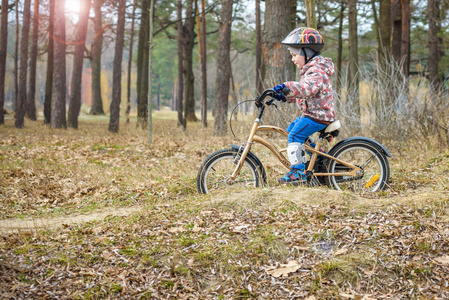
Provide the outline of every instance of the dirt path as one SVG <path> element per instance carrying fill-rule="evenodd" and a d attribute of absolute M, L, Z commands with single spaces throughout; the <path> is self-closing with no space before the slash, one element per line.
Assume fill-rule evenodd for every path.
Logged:
<path fill-rule="evenodd" d="M 32 231 L 36 229 L 55 228 L 65 225 L 79 224 L 96 220 L 101 220 L 109 216 L 126 216 L 142 210 L 143 206 L 136 206 L 132 207 L 114 208 L 109 208 L 92 212 L 88 214 L 83 214 L 69 215 L 62 217 L 48 218 L 48 217 L 28 219 L 10 219 L 0 220 L 0 235 L 28 231 Z"/>
<path fill-rule="evenodd" d="M 252 207 L 255 202 L 261 201 L 258 205 L 264 205 L 275 206 L 285 200 L 282 199 L 292 199 L 297 204 L 305 204 L 328 205 L 329 203 L 345 205 L 349 207 L 356 207 L 369 210 L 375 207 L 387 206 L 396 203 L 400 203 L 412 205 L 422 204 L 428 202 L 441 201 L 447 198 L 447 194 L 439 191 L 422 192 L 407 196 L 379 199 L 369 199 L 329 189 L 315 188 L 301 190 L 300 196 L 293 190 L 268 190 L 264 192 L 261 190 L 255 193 L 255 195 L 243 193 L 236 197 L 241 200 L 234 204 L 240 207 Z M 0 220 L 0 236 L 6 234 L 61 227 L 61 226 L 66 225 L 80 224 L 96 220 L 102 220 L 109 216 L 127 216 L 144 210 L 144 206 L 140 206 L 101 209 L 84 214 L 76 214 L 60 217 L 48 218 L 50 217 L 20 219 L 21 218 Z M 227 197 L 223 197 L 219 196 L 201 204 L 206 210 L 215 207 L 229 204 L 231 200 Z M 449 222 L 449 207 L 443 207 L 444 214 L 440 217 L 442 221 Z M 233 199 L 236 198 L 234 194 Z"/>

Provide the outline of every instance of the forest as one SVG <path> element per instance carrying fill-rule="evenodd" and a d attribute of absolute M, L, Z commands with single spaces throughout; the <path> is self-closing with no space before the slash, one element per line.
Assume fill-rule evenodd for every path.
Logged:
<path fill-rule="evenodd" d="M 449 299 L 449 0 L 13 0 L 0 0 L 0 187 L 0 299 L 99 299 Z M 341 123 L 338 136 L 325 140 L 320 150 L 329 156 L 341 153 L 338 164 L 310 154 L 307 164 L 317 161 L 327 167 L 325 181 L 312 174 L 303 185 L 279 184 L 276 179 L 285 174 L 286 166 L 271 147 L 287 153 L 287 140 L 279 134 L 302 113 L 295 104 L 272 100 L 273 105 L 264 105 L 264 118 L 260 120 L 261 108 L 254 104 L 262 93 L 284 82 L 302 80 L 287 48 L 280 42 L 297 27 L 316 28 L 325 40 L 321 55 L 332 60 L 336 72 L 330 77 L 336 117 Z M 373 156 L 352 166 L 362 174 L 333 176 L 330 168 L 344 170 L 345 141 L 361 141 L 354 151 L 373 143 Z M 203 178 L 219 172 L 219 164 L 208 166 L 215 154 L 218 163 L 226 160 L 227 153 L 233 153 L 230 170 L 213 184 L 224 184 L 225 190 L 213 190 Z M 248 155 L 239 177 L 248 166 L 255 181 L 229 179 L 241 156 Z M 382 186 L 378 174 L 368 175 L 371 161 L 381 166 Z M 252 142 L 254 127 L 260 125 L 265 130 Z M 351 182 L 362 181 L 363 191 L 351 188 Z M 244 143 L 252 150 L 242 155 Z"/>
<path fill-rule="evenodd" d="M 128 123 L 130 115 L 137 115 L 138 124 L 145 126 L 148 120 L 148 108 L 158 110 L 165 108 L 178 111 L 178 123 L 185 129 L 188 122 L 201 121 L 203 126 L 207 126 L 207 113 L 212 111 L 216 135 L 227 134 L 227 110 L 239 101 L 254 97 L 264 89 L 285 81 L 295 79 L 296 74 L 286 49 L 277 50 L 277 46 L 290 29 L 310 23 L 324 35 L 326 46 L 322 54 L 333 59 L 338 74 L 334 79 L 341 117 L 359 123 L 365 117 L 379 120 L 384 128 L 397 125 L 409 131 L 432 132 L 448 144 L 447 103 L 444 98 L 449 68 L 445 52 L 447 45 L 447 1 L 372 1 L 368 3 L 355 1 L 300 1 L 262 2 L 236 1 L 231 10 L 230 20 L 223 20 L 226 11 L 219 1 L 152 1 L 88 1 L 74 0 L 67 4 L 63 1 L 36 1 L 7 1 L 3 3 L 1 36 L 0 83 L 2 90 L 0 104 L 10 114 L 14 113 L 16 128 L 23 127 L 25 117 L 33 121 L 43 115 L 43 122 L 55 128 L 77 128 L 79 114 L 101 115 L 108 114 L 110 118 L 109 131 L 118 132 L 121 114 Z M 414 88 L 430 88 L 437 95 L 430 104 L 412 92 Z M 230 21 L 231 26 L 220 41 L 220 25 Z M 152 33 L 151 57 L 148 56 L 150 28 Z M 379 124 L 363 124 L 373 132 Z M 355 107 L 355 115 L 344 110 L 348 106 Z M 371 99 L 362 92 L 368 85 Z M 415 124 L 403 124 L 403 119 L 412 120 Z M 148 13 L 151 4 L 153 12 L 151 22 Z M 307 5 L 313 8 L 307 16 Z M 391 94 L 381 93 L 387 89 Z M 2 114 L 0 124 L 5 122 Z"/>

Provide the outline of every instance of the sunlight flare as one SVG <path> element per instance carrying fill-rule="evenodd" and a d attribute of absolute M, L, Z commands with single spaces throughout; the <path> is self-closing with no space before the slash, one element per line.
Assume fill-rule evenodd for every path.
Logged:
<path fill-rule="evenodd" d="M 74 14 L 78 14 L 80 10 L 82 3 L 81 5 L 81 0 L 66 0 L 65 5 L 66 14 L 67 13 Z"/>

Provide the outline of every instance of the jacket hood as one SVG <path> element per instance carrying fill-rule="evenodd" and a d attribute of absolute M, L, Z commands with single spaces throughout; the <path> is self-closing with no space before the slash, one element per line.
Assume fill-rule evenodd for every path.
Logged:
<path fill-rule="evenodd" d="M 331 58 L 325 57 L 319 55 L 311 59 L 307 64 L 303 66 L 300 73 L 303 75 L 308 71 L 313 68 L 317 68 L 324 71 L 329 77 L 335 73 L 334 65 Z"/>

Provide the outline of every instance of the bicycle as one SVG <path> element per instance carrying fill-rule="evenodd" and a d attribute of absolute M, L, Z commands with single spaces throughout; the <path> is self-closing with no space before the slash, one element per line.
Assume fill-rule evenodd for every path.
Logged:
<path fill-rule="evenodd" d="M 310 136 L 304 144 L 309 159 L 306 163 L 306 185 L 325 185 L 338 190 L 347 190 L 360 194 L 372 193 L 384 190 L 389 181 L 390 173 L 388 157 L 392 157 L 383 145 L 371 138 L 357 136 L 344 139 L 337 143 L 326 153 L 322 148 L 324 141 L 330 142 L 339 135 L 340 121 L 335 121 L 319 132 L 319 136 L 315 145 Z M 267 179 L 265 168 L 257 156 L 249 150 L 255 142 L 267 147 L 286 168 L 290 169 L 290 162 L 283 154 L 288 148 L 278 149 L 273 143 L 255 133 L 259 132 L 273 132 L 288 137 L 288 132 L 282 128 L 270 125 L 260 125 L 266 107 L 274 104 L 274 91 L 268 88 L 254 100 L 258 110 L 257 117 L 254 122 L 247 141 L 239 146 L 233 145 L 228 149 L 219 150 L 208 156 L 202 164 L 197 175 L 197 188 L 199 193 L 205 194 L 215 190 L 221 190 L 236 186 L 246 186 L 257 187 L 266 185 Z M 288 95 L 288 89 L 284 89 L 283 94 Z M 272 97 L 265 102 L 267 96 Z"/>

